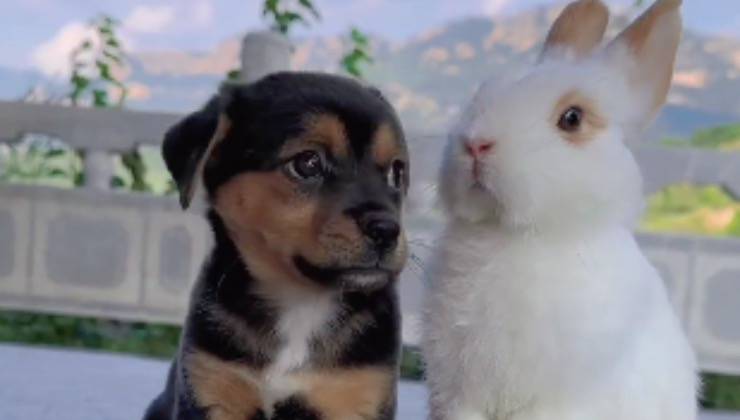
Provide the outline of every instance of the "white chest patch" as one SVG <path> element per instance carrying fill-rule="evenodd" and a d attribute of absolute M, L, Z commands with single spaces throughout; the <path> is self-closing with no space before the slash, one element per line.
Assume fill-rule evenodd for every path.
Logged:
<path fill-rule="evenodd" d="M 324 295 L 308 300 L 297 302 L 285 307 L 278 322 L 277 330 L 283 343 L 265 374 L 265 385 L 263 389 L 263 398 L 268 407 L 274 403 L 293 394 L 298 391 L 300 385 L 290 376 L 291 372 L 304 366 L 310 355 L 310 341 L 321 328 L 328 322 L 335 311 L 335 304 L 332 295 Z"/>

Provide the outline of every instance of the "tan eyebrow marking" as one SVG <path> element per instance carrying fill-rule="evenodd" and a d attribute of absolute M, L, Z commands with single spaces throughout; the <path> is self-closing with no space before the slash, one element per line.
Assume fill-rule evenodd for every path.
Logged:
<path fill-rule="evenodd" d="M 323 144 L 334 157 L 339 158 L 346 158 L 349 154 L 349 148 L 347 135 L 345 126 L 338 116 L 328 113 L 322 113 L 318 114 L 313 114 L 308 117 L 304 123 L 305 131 L 299 138 L 306 142 Z"/>
<path fill-rule="evenodd" d="M 392 160 L 399 157 L 402 153 L 399 140 L 395 131 L 389 123 L 382 123 L 376 130 L 372 139 L 372 152 L 373 160 L 380 166 L 386 166 L 390 164 Z"/>

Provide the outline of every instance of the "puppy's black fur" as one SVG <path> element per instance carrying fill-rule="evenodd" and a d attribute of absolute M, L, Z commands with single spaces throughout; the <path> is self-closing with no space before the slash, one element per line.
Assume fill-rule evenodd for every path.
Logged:
<path fill-rule="evenodd" d="M 226 87 L 202 109 L 170 129 L 163 144 L 164 159 L 179 188 L 184 207 L 201 178 L 208 200 L 208 217 L 216 243 L 195 285 L 178 355 L 173 362 L 164 392 L 156 398 L 145 415 L 146 420 L 198 419 L 271 420 L 293 419 L 338 420 L 345 418 L 388 419 L 394 418 L 396 373 L 399 353 L 399 313 L 395 281 L 405 261 L 405 244 L 401 224 L 401 206 L 408 182 L 407 155 L 402 130 L 394 111 L 378 91 L 346 78 L 310 73 L 278 73 L 244 87 Z M 330 301 L 328 316 L 308 337 L 308 352 L 299 364 L 279 373 L 297 384 L 291 391 L 270 395 L 270 373 L 291 341 L 281 329 L 280 318 L 294 306 L 311 305 L 313 299 Z"/>

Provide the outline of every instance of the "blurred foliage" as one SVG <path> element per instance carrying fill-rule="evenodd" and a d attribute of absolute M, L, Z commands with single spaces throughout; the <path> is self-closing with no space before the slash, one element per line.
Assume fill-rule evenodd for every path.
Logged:
<path fill-rule="evenodd" d="M 17 142 L 8 144 L 0 144 L 0 182 L 15 184 L 26 184 L 50 186 L 62 188 L 73 188 L 83 186 L 84 179 L 83 155 L 60 141 L 49 137 L 34 134 L 29 135 Z M 148 193 L 158 195 L 173 194 L 175 190 L 174 184 L 167 171 L 158 147 L 150 146 L 140 146 L 136 150 L 119 155 L 112 156 L 113 172 L 111 187 L 115 189 Z"/>
<path fill-rule="evenodd" d="M 403 379 L 420 381 L 424 379 L 424 363 L 420 351 L 417 347 L 409 346 L 404 346 L 402 351 L 400 367 L 401 375 Z"/>
<path fill-rule="evenodd" d="M 702 406 L 708 409 L 725 410 L 733 410 L 740 411 L 740 376 L 729 376 L 714 374 L 706 374 L 702 376 L 704 389 L 701 401 Z"/>
<path fill-rule="evenodd" d="M 341 66 L 346 72 L 355 77 L 359 78 L 363 78 L 363 65 L 372 63 L 373 60 L 371 55 L 369 38 L 357 28 L 353 27 L 350 32 L 349 38 L 351 47 L 349 51 L 344 55 L 341 61 Z"/>
<path fill-rule="evenodd" d="M 71 188 L 81 185 L 83 180 L 82 159 L 78 153 L 61 142 L 46 136 L 33 134 L 26 136 L 16 143 L 0 145 L 0 182 L 26 184 L 43 185 L 67 188 Z"/>
<path fill-rule="evenodd" d="M 666 146 L 677 147 L 691 147 L 717 149 L 724 151 L 735 151 L 740 150 L 740 124 L 728 124 L 697 131 L 690 139 L 670 138 L 663 139 L 661 143 Z"/>
<path fill-rule="evenodd" d="M 236 68 L 229 71 L 226 76 L 226 81 L 229 82 L 236 82 L 240 80 L 241 76 L 241 70 L 240 68 Z"/>
<path fill-rule="evenodd" d="M 740 202 L 736 201 L 729 193 L 719 186 L 696 186 L 688 184 L 681 184 L 668 187 L 649 197 L 647 210 L 641 225 L 642 230 L 657 232 L 675 232 L 707 235 L 740 237 Z"/>
<path fill-rule="evenodd" d="M 69 95 L 72 105 L 80 105 L 85 98 L 89 97 L 85 103 L 97 107 L 107 107 L 114 103 L 118 106 L 122 106 L 126 100 L 127 88 L 122 80 L 121 70 L 126 68 L 126 57 L 116 31 L 119 22 L 107 15 L 100 15 L 89 23 L 94 35 L 83 40 L 79 46 L 72 51 L 71 55 L 72 71 L 69 81 L 72 89 Z M 119 97 L 114 101 L 108 96 L 112 93 L 116 93 Z"/>
<path fill-rule="evenodd" d="M 282 34 L 287 35 L 292 27 L 299 23 L 309 26 L 309 19 L 319 20 L 321 16 L 311 0 L 265 0 L 263 6 L 263 16 L 271 22 L 271 28 L 276 31 Z"/>
<path fill-rule="evenodd" d="M 115 189 L 148 193 L 158 195 L 171 194 L 175 192 L 174 183 L 171 179 L 165 165 L 158 147 L 152 146 L 140 146 L 136 150 L 116 156 L 114 162 L 114 175 L 111 186 Z"/>
<path fill-rule="evenodd" d="M 28 313 L 11 311 L 0 311 L 0 342 L 6 342 L 100 350 L 133 354 L 162 358 L 171 358 L 177 349 L 181 328 L 174 326 L 142 323 L 138 322 L 124 322 L 102 319 Z"/>
<path fill-rule="evenodd" d="M 726 125 L 699 131 L 695 134 L 691 140 L 691 145 L 699 147 L 715 148 L 725 150 L 735 150 L 740 149 L 740 124 L 733 125 Z"/>
<path fill-rule="evenodd" d="M 696 186 L 687 184 L 672 185 L 648 198 L 648 207 L 641 225 L 643 230 L 658 232 L 674 232 L 707 235 L 740 237 L 740 202 L 720 186 Z M 724 151 L 740 150 L 740 124 L 730 124 L 699 130 L 690 139 L 670 138 L 663 139 L 661 144 L 670 147 L 689 147 L 714 149 Z"/>

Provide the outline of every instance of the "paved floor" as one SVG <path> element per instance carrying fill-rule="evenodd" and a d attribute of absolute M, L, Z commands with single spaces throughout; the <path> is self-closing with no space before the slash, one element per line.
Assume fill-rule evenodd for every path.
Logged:
<path fill-rule="evenodd" d="M 41 349 L 18 346 L 0 345 L 0 420 L 135 420 L 140 418 L 149 400 L 161 389 L 168 365 L 163 362 L 115 355 L 73 351 Z M 398 420 L 424 420 L 426 411 L 424 388 L 418 384 L 405 383 L 400 387 Z M 740 416 L 707 413 L 702 416 L 702 420 L 740 420 Z"/>

